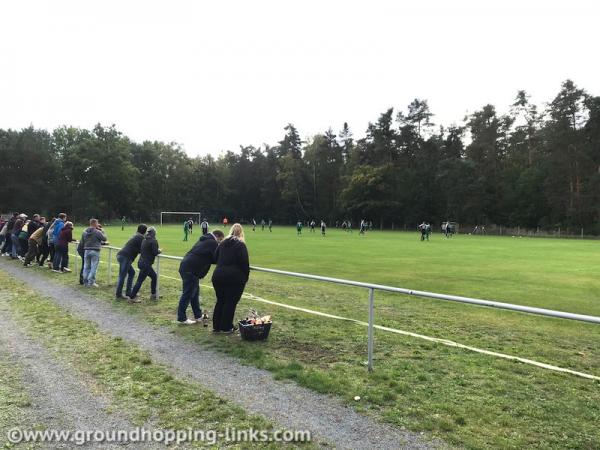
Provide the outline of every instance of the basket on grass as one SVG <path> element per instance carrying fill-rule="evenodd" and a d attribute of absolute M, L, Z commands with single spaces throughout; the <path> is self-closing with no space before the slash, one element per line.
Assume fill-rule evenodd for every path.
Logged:
<path fill-rule="evenodd" d="M 239 321 L 239 327 L 241 338 L 244 340 L 251 341 L 264 340 L 268 338 L 272 323 L 271 316 L 265 316 L 261 317 L 255 310 L 250 310 L 248 316 L 246 319 Z"/>

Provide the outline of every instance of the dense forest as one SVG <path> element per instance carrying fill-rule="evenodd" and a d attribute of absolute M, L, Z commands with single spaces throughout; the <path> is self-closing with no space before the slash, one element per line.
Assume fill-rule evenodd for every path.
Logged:
<path fill-rule="evenodd" d="M 426 100 L 416 99 L 403 111 L 387 110 L 368 126 L 364 137 L 356 138 L 346 122 L 338 132 L 330 129 L 303 142 L 293 123 L 282 129 L 282 140 L 275 146 L 242 146 L 238 152 L 227 152 L 218 158 L 210 156 L 189 157 L 178 144 L 158 142 L 133 142 L 114 127 L 97 126 L 90 130 L 63 126 L 51 132 L 30 127 L 20 131 L 0 129 L 0 212 L 17 211 L 51 213 L 65 211 L 78 220 L 95 215 L 104 220 L 122 216 L 155 221 L 160 210 L 204 211 L 213 219 L 225 215 L 237 220 L 271 218 L 278 223 L 292 223 L 299 219 L 333 220 L 370 218 L 377 226 L 414 226 L 421 220 L 528 227 L 583 227 L 598 234 L 600 209 L 600 101 L 567 79 L 554 99 L 542 108 L 531 103 L 525 90 L 518 92 L 507 114 L 501 116 L 493 105 L 486 105 L 448 128 L 436 123 Z"/>

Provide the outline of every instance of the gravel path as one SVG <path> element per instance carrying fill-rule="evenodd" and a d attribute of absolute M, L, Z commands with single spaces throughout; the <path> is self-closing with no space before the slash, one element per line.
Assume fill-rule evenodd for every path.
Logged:
<path fill-rule="evenodd" d="M 317 393 L 292 383 L 276 381 L 268 371 L 242 365 L 235 359 L 188 342 L 174 335 L 167 329 L 150 325 L 130 315 L 118 312 L 109 304 L 86 294 L 77 289 L 52 283 L 44 276 L 30 269 L 24 269 L 5 260 L 0 260 L 0 268 L 40 292 L 63 308 L 82 318 L 96 323 L 102 331 L 121 337 L 149 351 L 155 361 L 171 367 L 253 413 L 263 415 L 283 428 L 294 430 L 310 430 L 314 437 L 332 444 L 337 448 L 364 449 L 430 448 L 442 444 L 425 440 L 420 434 L 400 430 L 389 425 L 379 423 L 358 413 L 335 398 Z M 254 393 L 251 397 L 247 395 L 249 389 Z M 256 402 L 255 398 L 261 398 L 262 402 Z"/>
<path fill-rule="evenodd" d="M 127 419 L 116 414 L 108 414 L 105 409 L 109 405 L 106 400 L 90 392 L 85 383 L 71 368 L 59 362 L 43 347 L 22 333 L 11 319 L 8 309 L 3 302 L 6 298 L 0 295 L 0 344 L 4 351 L 10 355 L 10 361 L 21 367 L 23 374 L 23 382 L 32 403 L 32 413 L 35 422 L 40 423 L 45 429 L 66 430 L 129 430 L 135 428 Z M 86 445 L 104 449 L 129 448 L 148 448 L 138 445 L 89 443 Z M 43 448 L 73 448 L 75 443 L 45 443 Z"/>

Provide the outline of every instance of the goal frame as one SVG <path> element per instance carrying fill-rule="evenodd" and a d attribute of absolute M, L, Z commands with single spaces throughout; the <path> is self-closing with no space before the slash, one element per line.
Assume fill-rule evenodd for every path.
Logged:
<path fill-rule="evenodd" d="M 162 228 L 163 224 L 163 215 L 166 214 L 171 214 L 186 215 L 193 216 L 197 215 L 198 217 L 198 225 L 199 223 L 200 225 L 202 216 L 201 217 L 201 212 L 180 211 L 161 211 L 160 214 L 160 225 Z"/>

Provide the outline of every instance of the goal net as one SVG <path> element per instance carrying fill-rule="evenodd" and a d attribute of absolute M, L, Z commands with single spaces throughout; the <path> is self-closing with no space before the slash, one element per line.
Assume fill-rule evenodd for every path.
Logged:
<path fill-rule="evenodd" d="M 162 227 L 163 223 L 169 223 L 182 222 L 187 219 L 192 219 L 196 225 L 201 222 L 201 212 L 192 212 L 170 211 L 160 212 L 160 224 Z"/>

